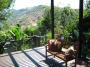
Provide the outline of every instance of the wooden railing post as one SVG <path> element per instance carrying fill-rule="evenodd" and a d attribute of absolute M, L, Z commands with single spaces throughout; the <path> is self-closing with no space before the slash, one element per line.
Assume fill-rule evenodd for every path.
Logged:
<path fill-rule="evenodd" d="M 54 38 L 54 0 L 51 0 L 51 19 L 52 25 L 51 29 L 52 33 L 52 38 Z"/>
<path fill-rule="evenodd" d="M 83 0 L 79 0 L 79 43 L 80 41 L 79 46 L 79 53 L 78 57 L 81 58 L 82 46 L 82 40 L 83 32 L 82 28 L 83 20 Z"/>

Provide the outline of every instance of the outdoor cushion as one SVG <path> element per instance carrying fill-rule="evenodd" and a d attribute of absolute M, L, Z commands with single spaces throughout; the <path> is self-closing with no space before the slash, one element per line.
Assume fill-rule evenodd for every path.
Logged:
<path fill-rule="evenodd" d="M 69 50 L 67 53 L 63 52 L 61 53 L 57 53 L 56 57 L 57 56 L 59 58 L 63 59 L 64 61 L 68 61 L 73 59 L 74 58 L 74 54 L 73 50 Z"/>
<path fill-rule="evenodd" d="M 62 48 L 61 43 L 61 42 L 55 39 L 52 39 L 48 40 L 48 50 L 52 51 L 56 51 L 56 52 L 61 50 L 61 46 Z"/>

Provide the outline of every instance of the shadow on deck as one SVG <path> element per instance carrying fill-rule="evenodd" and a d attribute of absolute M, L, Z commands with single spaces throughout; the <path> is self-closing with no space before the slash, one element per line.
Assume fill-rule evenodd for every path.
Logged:
<path fill-rule="evenodd" d="M 45 59 L 45 49 L 43 45 L 43 47 L 39 47 L 31 49 L 26 50 L 22 51 L 24 50 L 20 51 L 10 53 L 12 52 L 10 52 L 3 54 L 0 55 L 0 67 L 7 67 L 5 66 L 10 67 L 14 67 L 12 66 L 17 67 L 64 67 L 63 63 L 64 64 L 62 61 L 61 63 L 52 58 L 48 58 L 47 62 Z"/>
<path fill-rule="evenodd" d="M 63 61 L 57 58 L 53 58 L 53 56 L 50 56 L 46 61 L 45 56 L 45 48 L 43 45 L 42 47 L 32 48 L 34 49 L 23 50 L 25 51 L 21 50 L 23 51 L 11 52 L 13 53 L 10 52 L 3 54 L 0 55 L 0 67 L 64 67 L 64 65 L 65 65 Z M 72 63 L 68 63 L 69 66 L 67 67 L 73 67 L 69 65 Z M 79 66 L 82 67 L 84 66 Z M 73 61 L 72 62 L 73 64 Z"/>

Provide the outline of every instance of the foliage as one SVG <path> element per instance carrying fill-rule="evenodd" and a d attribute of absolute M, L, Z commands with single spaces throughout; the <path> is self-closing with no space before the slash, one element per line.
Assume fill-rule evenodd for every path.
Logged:
<path fill-rule="evenodd" d="M 35 35 L 37 32 L 37 27 L 33 26 L 31 26 L 27 27 L 24 31 L 26 35 L 27 34 L 29 36 Z"/>
<path fill-rule="evenodd" d="M 63 33 L 66 39 L 72 31 L 73 30 L 75 30 L 73 29 L 77 27 L 78 20 L 79 14 L 78 16 L 79 12 L 77 10 L 73 9 L 72 9 L 69 7 L 64 7 L 62 11 L 61 12 L 61 21 L 60 22 L 63 27 L 62 31 L 63 29 Z"/>
<path fill-rule="evenodd" d="M 38 22 L 38 29 L 41 35 L 44 35 L 46 32 L 46 25 L 44 24 L 46 24 L 44 20 L 46 19 L 43 18 L 39 20 L 38 20 L 37 24 Z"/>
<path fill-rule="evenodd" d="M 11 4 L 14 0 L 0 0 L 0 22 L 2 20 L 6 20 L 6 18 L 8 15 L 8 8 L 9 8 Z"/>
<path fill-rule="evenodd" d="M 1 12 L 4 8 L 5 9 L 9 8 L 13 0 L 0 0 L 0 10 Z"/>
<path fill-rule="evenodd" d="M 48 7 L 49 8 L 45 9 L 43 16 L 40 20 L 37 21 L 38 25 L 38 30 L 40 31 L 41 35 L 43 35 L 47 33 L 47 32 L 51 30 L 51 23 L 50 12 L 50 8 Z"/>
<path fill-rule="evenodd" d="M 17 40 L 21 40 L 22 39 L 24 35 L 23 31 L 22 31 L 20 26 L 17 24 L 17 26 L 11 28 L 9 31 L 13 38 L 13 39 Z"/>
<path fill-rule="evenodd" d="M 55 34 L 64 34 L 65 37 L 68 37 L 70 35 L 68 34 L 72 32 L 72 30 L 75 30 L 73 29 L 77 27 L 78 19 L 79 15 L 77 14 L 79 14 L 78 10 L 74 9 L 69 8 L 71 7 L 58 8 L 60 7 L 55 7 L 54 17 L 55 19 L 54 23 L 55 25 L 54 30 L 55 28 Z M 43 18 L 38 21 L 38 23 L 39 31 L 44 34 L 46 33 L 44 32 L 48 33 L 47 32 L 51 31 L 51 27 L 52 25 L 50 21 L 51 21 L 50 16 L 50 9 L 49 8 L 46 10 L 45 11 Z"/>
<path fill-rule="evenodd" d="M 84 25 L 86 25 L 85 29 L 86 27 L 86 31 L 84 33 L 85 36 L 88 41 L 90 40 L 90 28 L 87 23 L 89 23 L 90 19 L 89 21 L 90 15 L 90 0 L 87 0 L 85 4 L 84 15 L 84 20 L 86 21 L 83 21 L 87 24 Z"/>
<path fill-rule="evenodd" d="M 88 40 L 90 43 L 90 27 L 87 32 L 84 32 L 84 33 L 86 40 Z"/>
<path fill-rule="evenodd" d="M 65 26 L 67 26 L 71 24 L 71 25 L 75 25 L 73 24 L 77 25 L 74 23 L 78 22 L 78 16 L 79 18 L 78 14 L 80 14 L 75 10 L 70 8 L 70 7 L 66 7 L 62 10 L 61 15 L 61 23 L 65 29 Z M 70 29 L 70 28 L 69 27 L 69 29 Z"/>
<path fill-rule="evenodd" d="M 6 39 L 6 35 L 5 31 L 0 31 L 0 42 L 3 41 L 7 40 Z"/>
<path fill-rule="evenodd" d="M 52 34 L 53 33 L 49 32 L 46 34 L 47 38 L 47 39 L 51 39 L 52 37 L 51 33 Z"/>
<path fill-rule="evenodd" d="M 31 45 L 29 44 L 24 44 L 21 46 L 22 50 L 29 49 L 31 48 Z"/>
<path fill-rule="evenodd" d="M 9 31 L 0 31 L 0 42 L 9 40 L 11 37 L 11 35 L 7 32 Z"/>
<path fill-rule="evenodd" d="M 86 16 L 90 16 L 90 0 L 87 0 L 85 4 L 84 14 L 84 18 Z"/>
<path fill-rule="evenodd" d="M 44 14 L 42 18 L 39 18 L 38 22 L 37 20 L 37 26 L 29 26 L 23 30 L 19 24 L 18 24 L 15 26 L 10 27 L 10 29 L 9 26 L 8 22 L 7 24 L 6 22 L 3 27 L 4 28 L 2 32 L 0 34 L 0 40 L 1 38 L 3 42 L 3 38 L 4 40 L 8 38 L 10 38 L 8 39 L 12 38 L 19 41 L 17 43 L 17 45 L 15 46 L 17 50 L 29 48 L 28 46 L 29 46 L 29 45 L 26 45 L 28 43 L 22 44 L 23 43 L 22 42 L 18 40 L 23 40 L 22 39 L 29 36 L 37 35 L 41 35 L 46 37 L 45 40 L 46 38 L 45 42 L 46 41 L 49 39 L 51 39 L 51 26 L 52 28 L 51 19 L 50 12 L 50 8 L 46 8 L 48 9 L 45 9 Z M 55 14 L 54 12 L 55 18 L 54 16 L 55 20 L 55 24 L 54 28 L 55 30 L 55 34 L 61 35 L 59 34 L 64 34 L 65 38 L 66 39 L 67 39 L 72 31 L 73 30 L 77 27 L 78 19 L 78 15 L 79 13 L 77 9 L 71 9 L 70 7 L 58 8 L 60 7 L 55 7 Z M 6 31 L 7 29 L 8 27 L 9 29 L 9 31 L 8 32 Z M 27 41 L 32 42 L 30 40 L 30 39 Z M 26 42 L 26 40 L 23 41 Z M 21 42 L 21 44 L 19 43 L 20 42 Z M 31 47 L 31 43 L 30 44 Z"/>
<path fill-rule="evenodd" d="M 59 34 L 64 34 L 65 38 L 66 39 L 67 39 L 72 31 L 73 30 L 75 30 L 73 29 L 77 27 L 78 19 L 79 15 L 77 14 L 79 14 L 78 10 L 72 9 L 69 7 L 61 8 L 55 7 L 55 11 L 54 15 L 55 21 L 55 34 L 61 35 Z M 47 35 L 50 30 L 51 32 L 51 27 L 52 25 L 50 21 L 51 21 L 50 16 L 50 11 L 49 13 L 50 9 L 47 9 L 45 12 L 45 13 L 44 17 L 40 20 L 38 22 L 39 31 L 43 34 L 47 33 Z"/>
<path fill-rule="evenodd" d="M 5 30 L 3 31 L 8 30 L 10 29 L 10 23 L 7 19 L 6 21 L 3 21 L 2 30 Z"/>

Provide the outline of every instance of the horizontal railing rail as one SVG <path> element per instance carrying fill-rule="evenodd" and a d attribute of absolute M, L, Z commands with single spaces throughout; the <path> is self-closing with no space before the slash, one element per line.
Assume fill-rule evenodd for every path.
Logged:
<path fill-rule="evenodd" d="M 21 40 L 9 39 L 5 41 L 1 41 L 0 44 L 0 49 L 4 49 L 3 50 L 1 53 L 5 52 L 6 48 L 10 50 L 11 48 L 11 52 L 13 48 L 13 51 L 18 51 L 19 50 L 32 48 L 42 46 L 45 44 L 47 39 L 46 38 L 48 37 L 44 36 L 32 35 L 34 36 L 30 36 L 20 39 Z"/>

